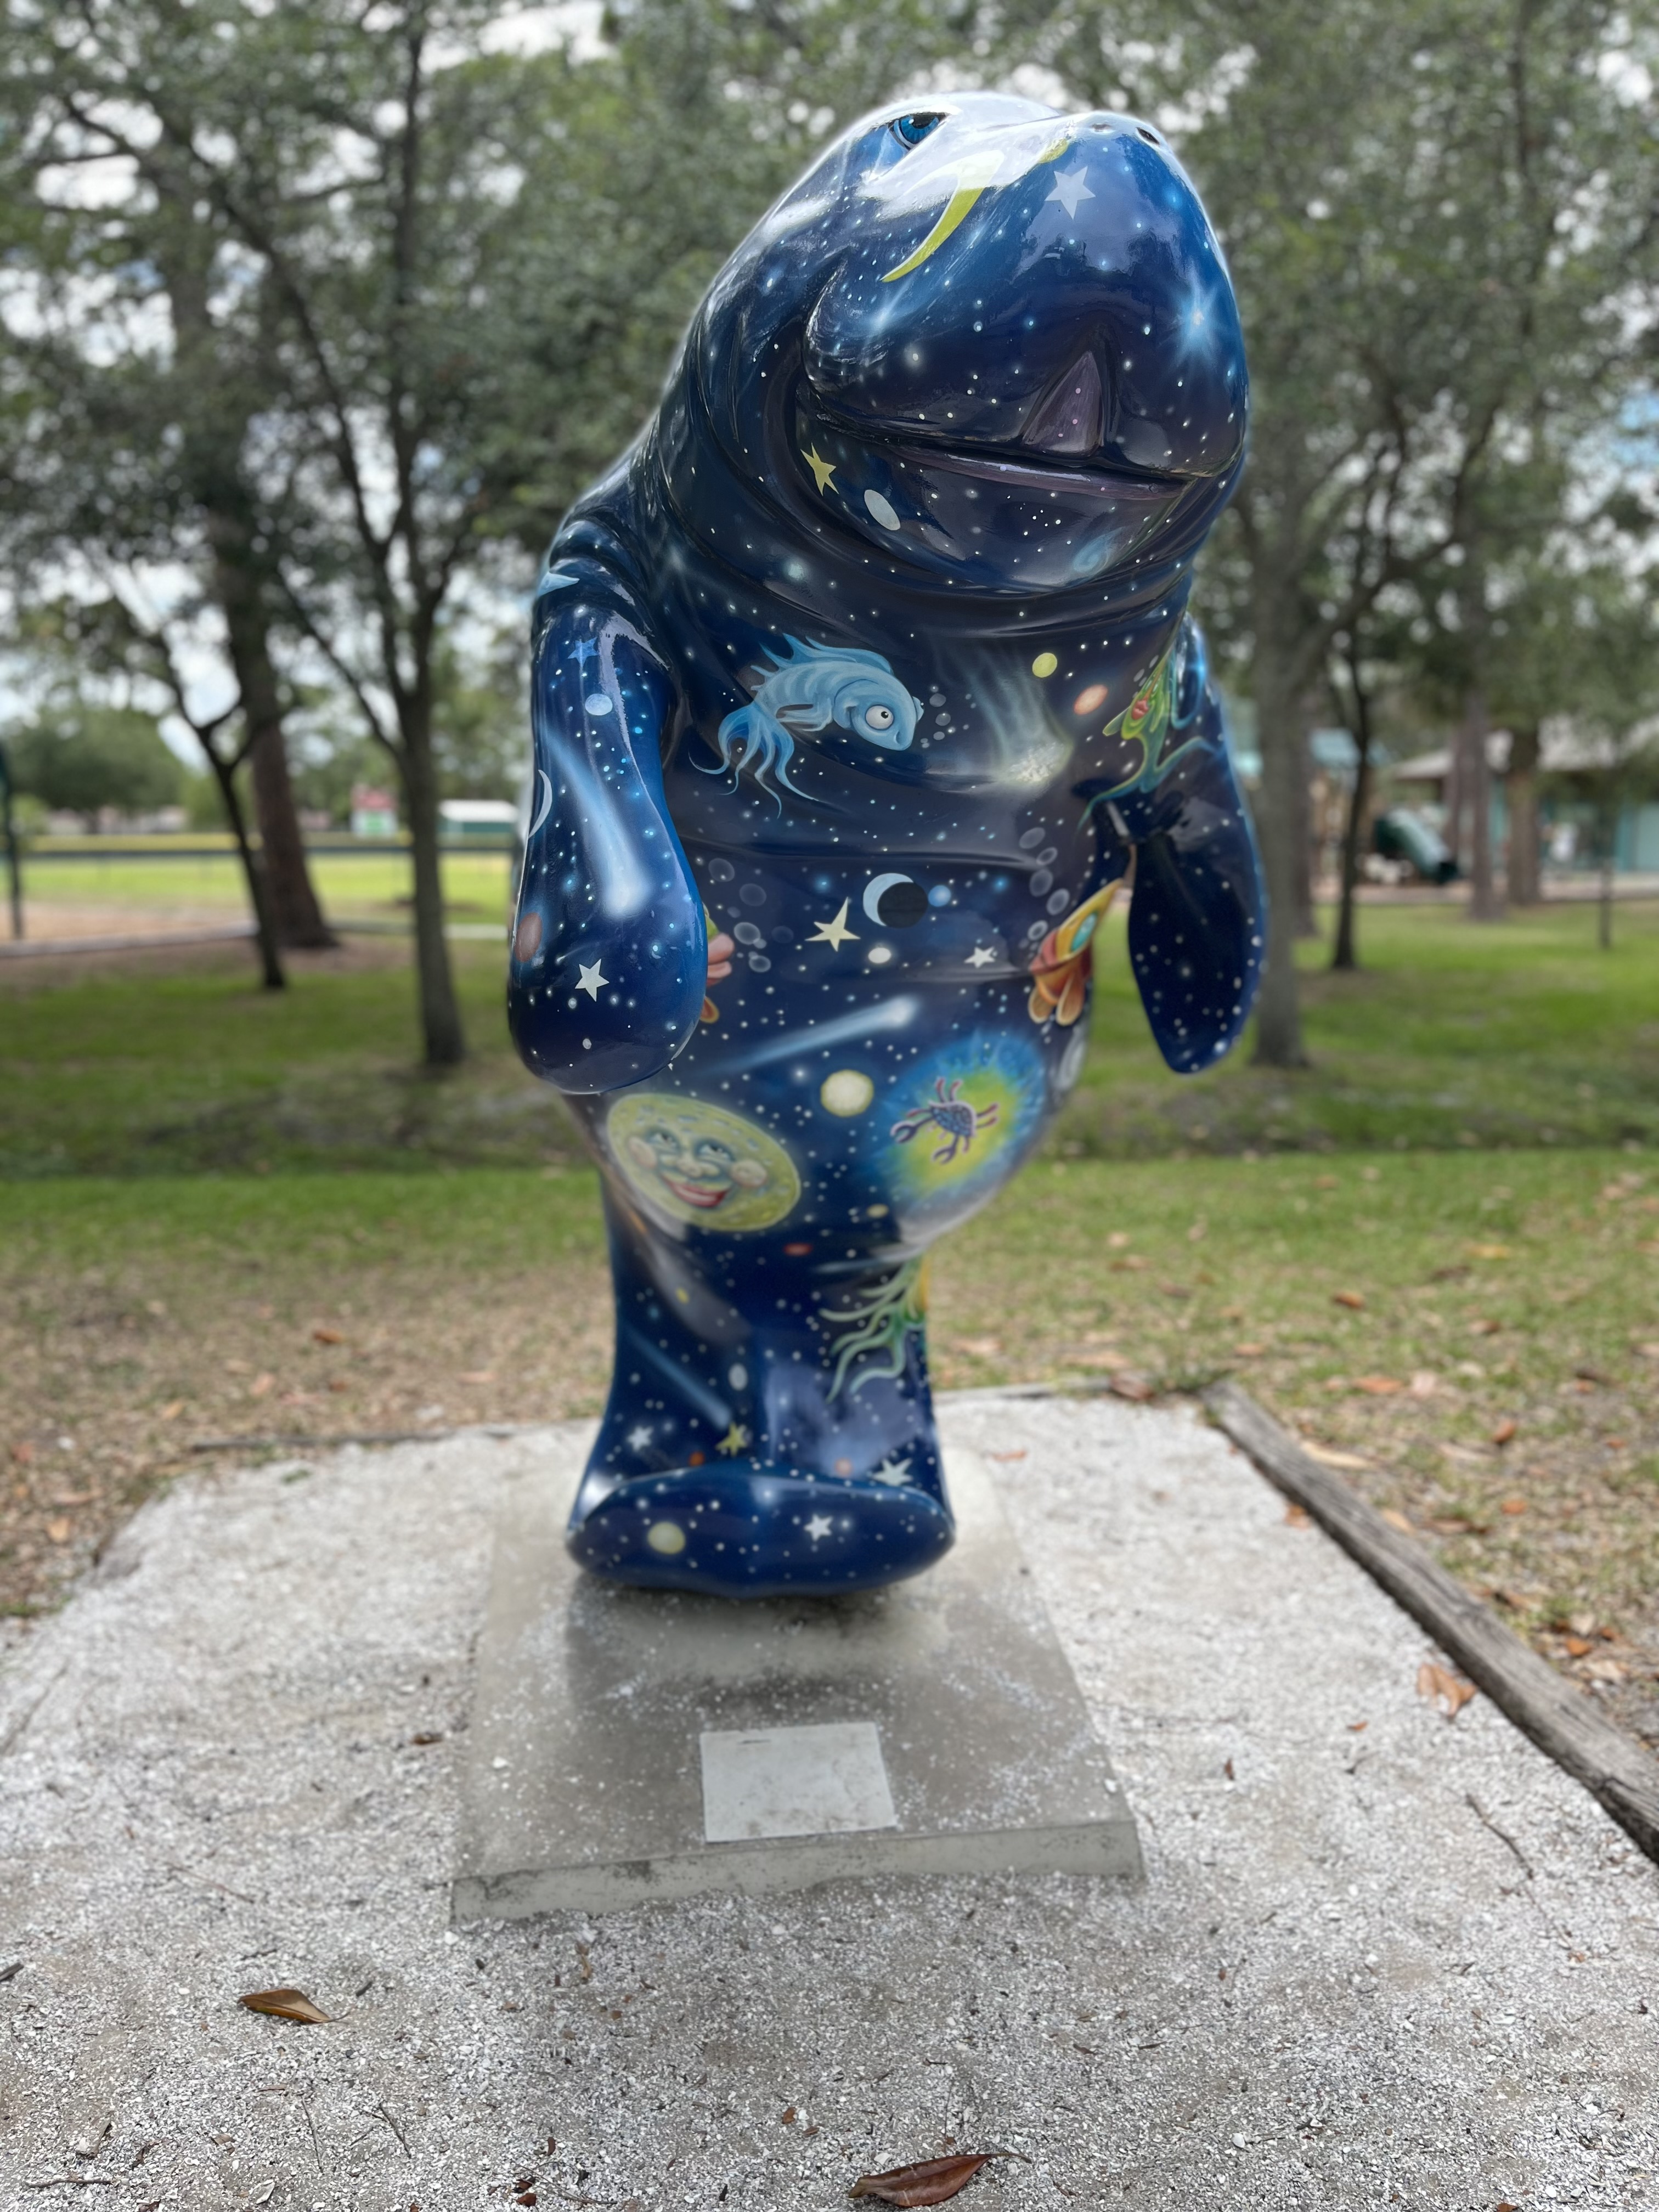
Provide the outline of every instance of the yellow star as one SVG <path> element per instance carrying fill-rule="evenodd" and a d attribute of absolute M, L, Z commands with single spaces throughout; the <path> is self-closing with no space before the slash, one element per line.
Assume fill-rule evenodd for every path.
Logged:
<path fill-rule="evenodd" d="M 803 456 L 814 475 L 818 490 L 822 493 L 832 486 L 835 465 L 817 455 L 815 444 L 811 449 L 805 451 Z"/>
<path fill-rule="evenodd" d="M 747 1448 L 750 1440 L 747 1428 L 733 1421 L 725 1437 L 716 1445 L 717 1451 L 722 1455 L 734 1457 Z"/>
<path fill-rule="evenodd" d="M 807 940 L 807 944 L 824 943 L 839 951 L 844 940 L 860 941 L 856 933 L 847 926 L 849 902 L 844 899 L 836 915 L 830 922 L 815 924 L 814 934 Z"/>

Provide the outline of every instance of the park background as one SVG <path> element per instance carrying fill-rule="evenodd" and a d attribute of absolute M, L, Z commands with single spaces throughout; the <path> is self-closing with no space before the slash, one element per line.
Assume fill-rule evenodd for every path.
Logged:
<path fill-rule="evenodd" d="M 1040 1160 L 935 1261 L 932 1359 L 942 1386 L 1032 1381 L 1158 1396 L 1233 1374 L 1626 1723 L 1659 1742 L 1659 629 L 1655 9 L 1519 0 L 963 5 L 953 0 L 637 0 L 611 8 L 79 0 L 13 5 L 0 64 L 0 723 L 18 895 L 0 973 L 0 1607 L 25 1618 L 48 1607 L 158 1485 L 264 1448 L 594 1412 L 606 1382 L 610 1319 L 596 1185 L 559 1100 L 518 1067 L 504 1030 L 504 939 L 526 751 L 524 617 L 538 556 L 565 504 L 628 443 L 702 288 L 767 201 L 866 106 L 982 83 L 1153 118 L 1205 193 L 1239 288 L 1255 390 L 1250 465 L 1196 582 L 1273 892 L 1274 930 L 1259 1022 L 1231 1064 L 1190 1080 L 1161 1068 L 1131 988 L 1119 918 L 1102 937 L 1087 1071 Z"/>

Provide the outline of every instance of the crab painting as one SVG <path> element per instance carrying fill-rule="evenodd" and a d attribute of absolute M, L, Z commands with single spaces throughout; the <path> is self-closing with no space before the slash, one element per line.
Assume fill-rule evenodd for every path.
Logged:
<path fill-rule="evenodd" d="M 908 1143 L 924 1127 L 933 1127 L 942 1133 L 943 1141 L 931 1156 L 934 1164 L 947 1165 L 970 1147 L 975 1134 L 997 1122 L 1000 1107 L 995 1103 L 979 1109 L 960 1097 L 962 1080 L 956 1078 L 947 1086 L 942 1076 L 935 1080 L 936 1099 L 910 1110 L 892 1125 L 890 1133 L 900 1143 Z"/>

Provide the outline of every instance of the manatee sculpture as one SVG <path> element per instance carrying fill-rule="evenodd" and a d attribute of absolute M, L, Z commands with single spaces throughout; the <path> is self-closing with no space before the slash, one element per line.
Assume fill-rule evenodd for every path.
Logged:
<path fill-rule="evenodd" d="M 1128 951 L 1154 1036 L 1176 1070 L 1206 1067 L 1236 1041 L 1254 999 L 1264 935 L 1261 875 L 1198 630 L 1185 611 L 1193 560 L 1234 486 L 1244 449 L 1248 392 L 1237 311 L 1221 252 L 1192 186 L 1159 133 L 1126 117 L 980 94 L 876 114 L 845 133 L 763 221 L 714 282 L 640 441 L 562 523 L 538 586 L 533 620 L 534 802 L 512 943 L 509 1016 L 522 1057 L 569 1097 L 603 1171 L 617 1327 L 611 1400 L 569 1523 L 573 1554 L 600 1577 L 738 1595 L 870 1589 L 926 1569 L 952 1541 L 924 1352 L 927 1247 L 987 1200 L 1028 1155 L 1080 1070 L 1095 931 L 1132 869 Z"/>

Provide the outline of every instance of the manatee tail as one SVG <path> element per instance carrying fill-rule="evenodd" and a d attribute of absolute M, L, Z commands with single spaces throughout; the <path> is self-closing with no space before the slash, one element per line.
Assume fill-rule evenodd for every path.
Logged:
<path fill-rule="evenodd" d="M 746 770 L 752 773 L 754 782 L 769 793 L 781 812 L 782 799 L 771 778 L 799 798 L 807 797 L 789 776 L 787 764 L 795 749 L 793 737 L 778 720 L 756 701 L 728 714 L 719 727 L 717 737 L 722 767 L 703 771 L 711 774 L 730 773 L 736 783 Z"/>

